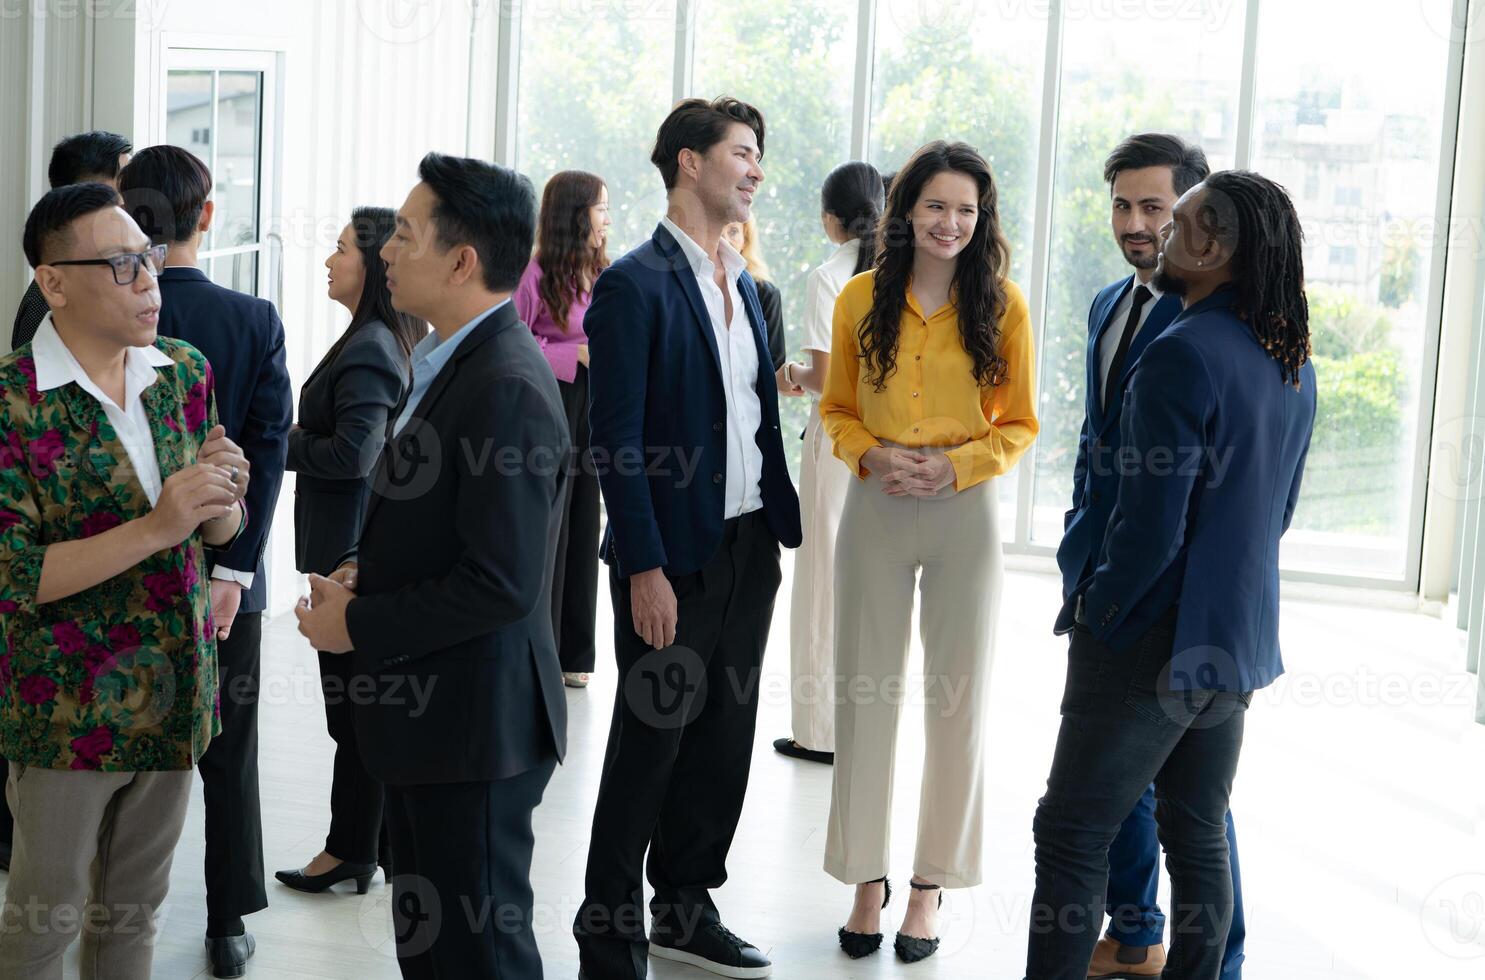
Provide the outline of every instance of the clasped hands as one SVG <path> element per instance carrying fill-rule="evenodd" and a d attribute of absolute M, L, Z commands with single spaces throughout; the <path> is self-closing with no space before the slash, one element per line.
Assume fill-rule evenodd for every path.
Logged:
<path fill-rule="evenodd" d="M 347 562 L 339 567 L 330 577 L 309 574 L 310 595 L 301 598 L 294 611 L 299 624 L 299 632 L 308 639 L 315 650 L 333 654 L 342 654 L 354 649 L 348 630 L 347 609 L 355 594 L 358 581 L 358 565 L 354 562 Z"/>
<path fill-rule="evenodd" d="M 861 463 L 879 482 L 883 492 L 890 496 L 933 497 L 944 488 L 955 484 L 956 475 L 953 465 L 947 455 L 942 453 L 927 454 L 911 449 L 878 446 L 869 450 L 862 456 Z"/>

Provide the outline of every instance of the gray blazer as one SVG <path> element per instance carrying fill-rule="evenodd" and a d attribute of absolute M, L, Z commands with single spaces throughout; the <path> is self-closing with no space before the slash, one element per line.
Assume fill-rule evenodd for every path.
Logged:
<path fill-rule="evenodd" d="M 296 568 L 301 572 L 332 573 L 339 558 L 357 546 L 370 489 L 368 478 L 380 453 L 390 410 L 400 401 L 407 383 L 408 363 L 390 328 L 378 320 L 363 325 L 333 360 L 322 360 L 300 391 L 297 427 L 289 433 L 287 469 L 297 474 L 295 492 L 295 526 Z"/>

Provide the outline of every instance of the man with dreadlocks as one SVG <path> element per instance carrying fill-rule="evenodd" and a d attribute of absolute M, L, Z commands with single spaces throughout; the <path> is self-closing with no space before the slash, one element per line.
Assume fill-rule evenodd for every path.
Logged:
<path fill-rule="evenodd" d="M 1228 171 L 1212 175 L 1179 198 L 1166 225 L 1154 283 L 1161 292 L 1180 296 L 1183 309 L 1171 326 L 1146 346 L 1123 396 L 1117 503 L 1092 574 L 1076 587 L 1062 723 L 1047 789 L 1035 817 L 1036 875 L 1026 973 L 1028 980 L 1085 980 L 1104 911 L 1109 845 L 1149 782 L 1156 784 L 1156 815 L 1172 881 L 1172 942 L 1164 974 L 1168 980 L 1217 980 L 1234 909 L 1225 819 L 1251 696 L 1283 673 L 1278 640 L 1278 544 L 1294 513 L 1315 415 L 1316 383 L 1310 350 L 1299 220 L 1284 189 L 1255 173 Z"/>

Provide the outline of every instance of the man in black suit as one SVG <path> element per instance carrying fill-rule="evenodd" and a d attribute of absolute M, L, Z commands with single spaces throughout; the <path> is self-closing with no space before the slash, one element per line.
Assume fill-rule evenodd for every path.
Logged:
<path fill-rule="evenodd" d="M 257 753 L 262 614 L 268 605 L 263 557 L 285 468 L 288 431 L 292 422 L 292 391 L 285 361 L 283 326 L 271 302 L 216 285 L 195 265 L 202 240 L 214 217 L 211 174 L 199 159 L 182 148 L 162 145 L 142 149 L 118 176 L 128 210 L 152 240 L 170 245 L 162 276 L 159 334 L 187 341 L 206 356 L 212 371 L 220 421 L 248 458 L 252 479 L 245 499 L 250 524 L 228 549 L 210 553 L 213 618 L 217 628 L 222 731 L 199 762 L 205 801 L 205 872 L 208 915 L 206 945 L 215 977 L 241 977 L 255 945 L 241 918 L 266 907 Z"/>
<path fill-rule="evenodd" d="M 128 163 L 133 147 L 126 137 L 106 131 L 91 131 L 65 138 L 54 147 L 49 163 L 48 180 L 52 189 L 84 182 L 97 182 L 116 187 L 119 171 Z M 31 341 L 50 308 L 34 279 L 28 287 L 19 305 L 13 325 L 11 349 L 15 350 Z M 3 857 L 8 865 L 8 847 L 10 839 L 8 813 L 4 801 L 0 799 L 0 844 L 4 849 Z"/>
<path fill-rule="evenodd" d="M 412 388 L 393 412 L 388 444 L 373 474 L 373 488 L 358 548 L 330 579 L 311 575 L 311 596 L 297 608 L 301 631 L 319 651 L 354 654 L 351 689 L 376 693 L 352 699 L 357 738 L 368 770 L 385 784 L 385 813 L 394 861 L 393 916 L 403 977 L 533 979 L 543 975 L 532 926 L 532 814 L 566 746 L 566 705 L 550 614 L 551 587 L 569 436 L 556 380 L 509 301 L 531 252 L 535 223 L 535 193 L 524 175 L 479 161 L 429 154 L 420 164 L 420 180 L 398 213 L 398 230 L 383 250 L 394 307 L 429 321 L 435 330 L 414 349 Z"/>
<path fill-rule="evenodd" d="M 797 548 L 801 538 L 799 502 L 787 470 L 780 432 L 776 383 L 757 291 L 740 254 L 722 238 L 726 224 L 746 220 L 762 174 L 764 121 L 755 107 L 725 98 L 679 102 L 660 127 L 652 157 L 668 191 L 669 207 L 651 239 L 617 261 L 598 278 L 584 325 L 590 338 L 592 447 L 610 522 L 601 552 L 609 564 L 619 682 L 588 854 L 585 900 L 574 922 L 583 972 L 592 980 L 640 980 L 650 954 L 735 978 L 767 977 L 772 967 L 764 953 L 726 928 L 709 892 L 727 881 L 726 861 L 746 793 L 758 702 L 758 680 L 780 576 L 780 545 Z M 654 887 L 649 938 L 644 931 L 643 870 Z"/>

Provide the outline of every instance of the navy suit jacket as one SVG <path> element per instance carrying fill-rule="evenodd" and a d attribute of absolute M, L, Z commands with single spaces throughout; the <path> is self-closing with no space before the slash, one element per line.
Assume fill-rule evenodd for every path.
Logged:
<path fill-rule="evenodd" d="M 228 438 L 239 445 L 250 463 L 250 485 L 245 501 L 249 522 L 243 533 L 226 550 L 208 552 L 208 564 L 255 574 L 253 588 L 243 591 L 239 613 L 262 612 L 268 606 L 263 558 L 286 465 L 287 439 L 293 412 L 291 385 L 285 362 L 284 328 L 271 302 L 219 286 L 196 267 L 168 267 L 159 276 L 162 297 L 158 333 L 188 342 L 205 355 L 212 369 L 218 416 Z"/>
<path fill-rule="evenodd" d="M 1072 606 L 1069 601 L 1077 585 L 1091 574 L 1114 507 L 1118 484 L 1118 461 L 1121 444 L 1120 427 L 1122 396 L 1106 407 L 1103 403 L 1099 350 L 1109 330 L 1120 330 L 1124 324 L 1112 322 L 1115 309 L 1132 288 L 1136 278 L 1132 275 L 1107 286 L 1096 295 L 1088 315 L 1089 336 L 1086 354 L 1086 405 L 1075 465 L 1072 507 L 1065 515 L 1064 534 L 1056 555 L 1063 582 L 1064 608 L 1058 619 L 1057 630 L 1064 631 L 1072 626 Z M 1169 293 L 1156 302 L 1130 345 L 1117 389 L 1122 395 L 1145 347 L 1169 326 L 1181 311 L 1180 298 Z"/>
<path fill-rule="evenodd" d="M 661 225 L 650 240 L 619 259 L 599 276 L 584 323 L 590 346 L 590 441 L 609 520 L 600 555 L 624 577 L 659 567 L 672 577 L 701 570 L 719 547 L 723 531 L 726 481 L 726 405 L 718 347 L 694 273 L 676 239 Z M 762 409 L 762 423 L 754 438 L 762 453 L 761 493 L 768 527 L 782 545 L 796 548 L 802 539 L 798 498 L 789 475 L 781 438 L 777 396 L 764 319 L 755 283 L 745 271 L 737 284 L 753 331 L 759 366 L 755 387 Z"/>
<path fill-rule="evenodd" d="M 1177 608 L 1170 682 L 1172 689 L 1196 688 L 1247 692 L 1267 686 L 1283 672 L 1278 637 L 1279 597 L 1279 543 L 1295 510 L 1316 413 L 1316 374 L 1311 362 L 1302 367 L 1298 389 L 1282 380 L 1278 366 L 1232 309 L 1233 291 L 1222 289 L 1184 311 L 1166 331 L 1146 347 L 1125 399 L 1121 437 L 1136 462 L 1119 481 L 1117 502 L 1095 571 L 1084 592 L 1084 621 L 1096 637 L 1118 652 L 1127 651 L 1173 604 Z"/>

